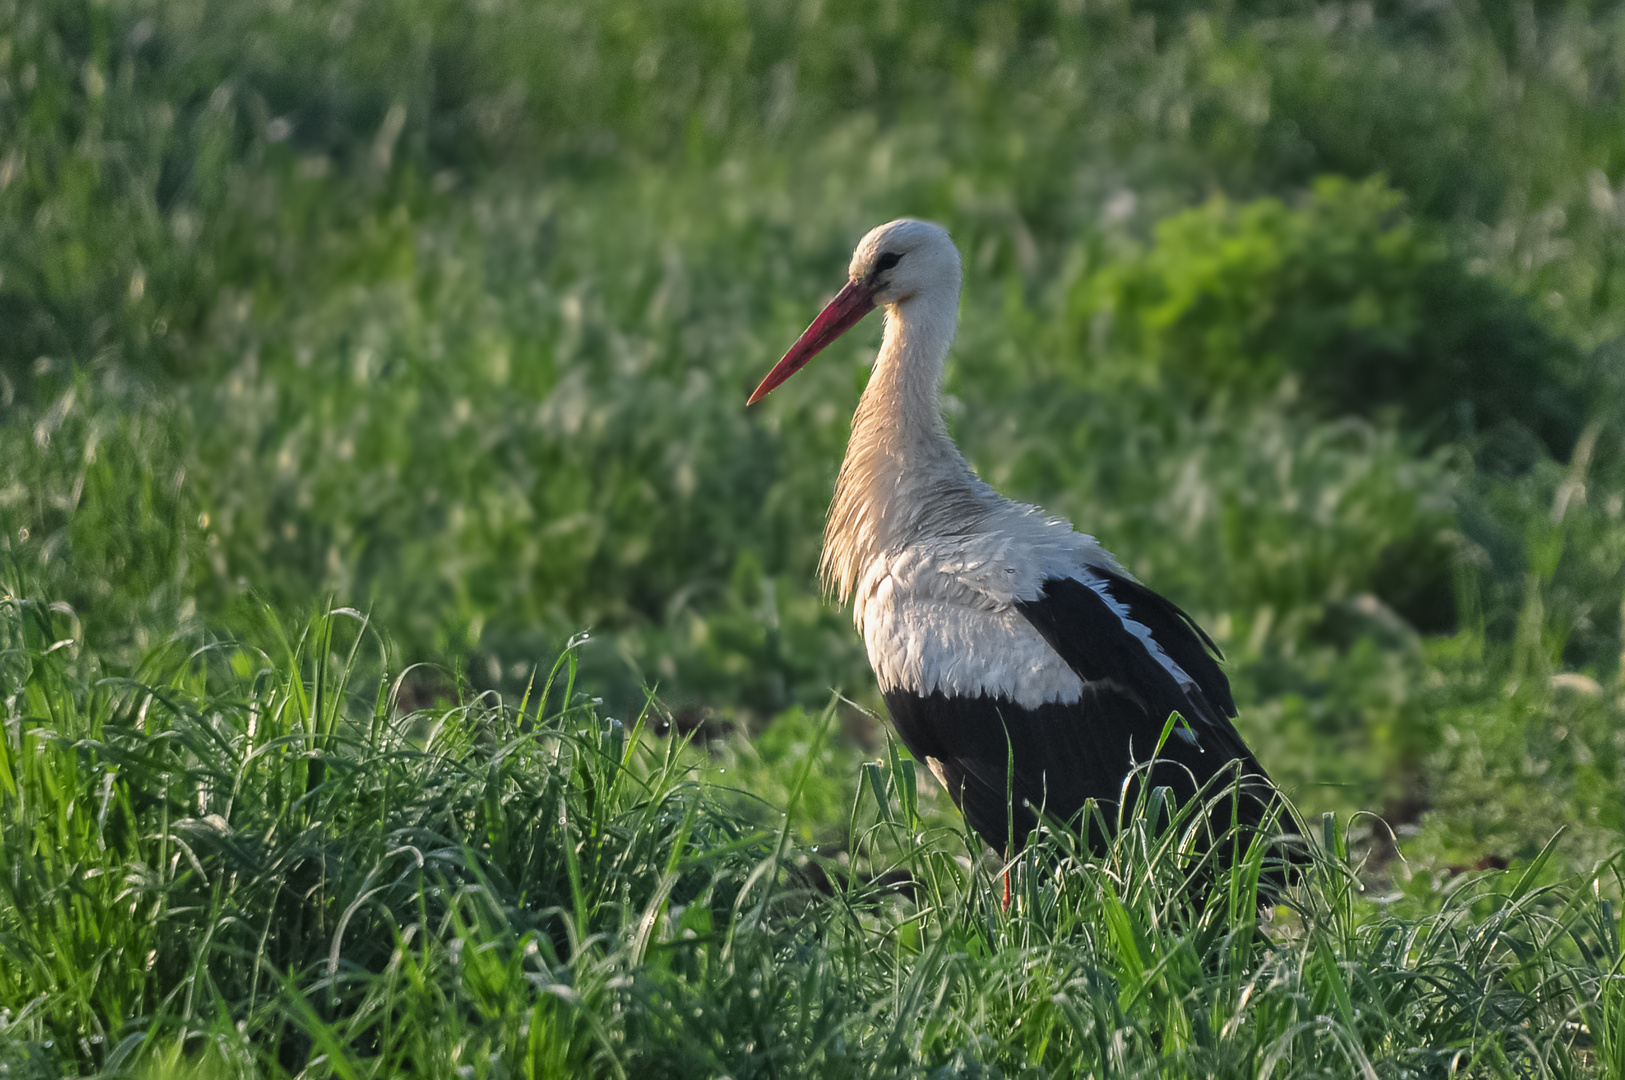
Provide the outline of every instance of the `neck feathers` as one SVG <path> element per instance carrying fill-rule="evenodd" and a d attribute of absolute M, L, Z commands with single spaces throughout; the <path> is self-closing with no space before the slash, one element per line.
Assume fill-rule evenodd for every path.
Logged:
<path fill-rule="evenodd" d="M 984 512 L 983 486 L 949 437 L 941 415 L 940 396 L 945 364 L 957 317 L 957 294 L 935 301 L 918 295 L 887 308 L 883 343 L 870 380 L 854 416 L 848 449 L 839 473 L 827 521 L 820 570 L 827 587 L 845 604 L 874 557 L 926 536 L 962 531 Z"/>

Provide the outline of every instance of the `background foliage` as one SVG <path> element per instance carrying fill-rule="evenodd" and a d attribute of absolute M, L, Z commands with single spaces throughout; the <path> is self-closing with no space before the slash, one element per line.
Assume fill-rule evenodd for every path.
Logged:
<path fill-rule="evenodd" d="M 830 740 L 808 734 L 834 686 L 862 707 L 879 705 L 851 624 L 819 597 L 813 576 L 823 511 L 878 329 L 860 330 L 754 411 L 742 399 L 839 282 L 851 244 L 873 223 L 908 214 L 946 223 L 967 258 L 964 310 L 950 378 L 949 421 L 974 464 L 1001 489 L 1064 513 L 1200 619 L 1227 652 L 1248 740 L 1307 811 L 1380 809 L 1416 866 L 1487 866 L 1533 858 L 1561 826 L 1558 863 L 1588 870 L 1617 844 L 1625 798 L 1621 612 L 1625 597 L 1625 444 L 1619 350 L 1625 313 L 1625 7 L 1592 3 L 1024 2 L 325 0 L 0 1 L 0 558 L 8 594 L 55 614 L 51 638 L 6 654 L 31 673 L 59 640 L 87 673 L 40 697 L 7 689 L 8 747 L 21 755 L 26 725 L 108 677 L 158 678 L 155 659 L 221 640 L 282 665 L 282 629 L 338 604 L 366 611 L 388 639 L 384 668 L 408 673 L 395 703 L 408 714 L 522 689 L 581 630 L 580 679 L 611 717 L 638 716 L 653 684 L 678 728 L 718 736 L 694 767 L 782 807 L 811 748 L 797 838 L 845 845 L 860 756 L 885 753 L 882 727 L 847 705 Z M 924 786 L 927 818 L 952 821 Z"/>

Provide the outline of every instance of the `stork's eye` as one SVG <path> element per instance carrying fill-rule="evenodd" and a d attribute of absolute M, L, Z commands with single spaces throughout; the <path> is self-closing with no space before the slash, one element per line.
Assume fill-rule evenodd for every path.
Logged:
<path fill-rule="evenodd" d="M 893 252 L 888 252 L 882 254 L 875 263 L 874 272 L 878 273 L 893 269 L 900 261 L 903 255 Z"/>

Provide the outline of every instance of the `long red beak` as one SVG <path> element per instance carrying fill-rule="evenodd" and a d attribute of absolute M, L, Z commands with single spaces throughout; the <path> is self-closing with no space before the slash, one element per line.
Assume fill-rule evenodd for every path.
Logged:
<path fill-rule="evenodd" d="M 876 306 L 869 286 L 857 281 L 850 282 L 834 297 L 767 375 L 749 398 L 747 405 L 755 404 L 798 371 L 813 357 L 858 322 Z"/>

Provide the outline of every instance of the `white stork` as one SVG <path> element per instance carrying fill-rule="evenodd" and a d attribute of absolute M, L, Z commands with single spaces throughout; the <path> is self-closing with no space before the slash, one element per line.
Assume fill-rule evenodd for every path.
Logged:
<path fill-rule="evenodd" d="M 1239 818 L 1246 827 L 1267 821 L 1274 795 L 1263 769 L 1233 726 L 1236 707 L 1211 639 L 1177 606 L 1136 581 L 1092 538 L 1043 510 L 1005 498 L 977 476 L 948 435 L 939 407 L 945 364 L 957 322 L 962 260 L 947 231 L 933 224 L 906 218 L 875 228 L 860 241 L 849 264 L 849 281 L 758 386 L 748 403 L 760 401 L 876 306 L 885 307 L 884 341 L 857 409 L 827 522 L 820 571 L 843 605 L 849 601 L 896 730 L 911 753 L 930 768 L 983 839 L 997 851 L 1019 846 L 1042 812 L 1065 822 L 1091 798 L 1108 805 L 1121 798 L 1134 762 L 1151 762 L 1173 712 L 1183 717 L 1157 758 L 1151 777 L 1187 799 L 1221 771 L 1243 776 Z M 1296 832 L 1290 816 L 1279 827 Z"/>

